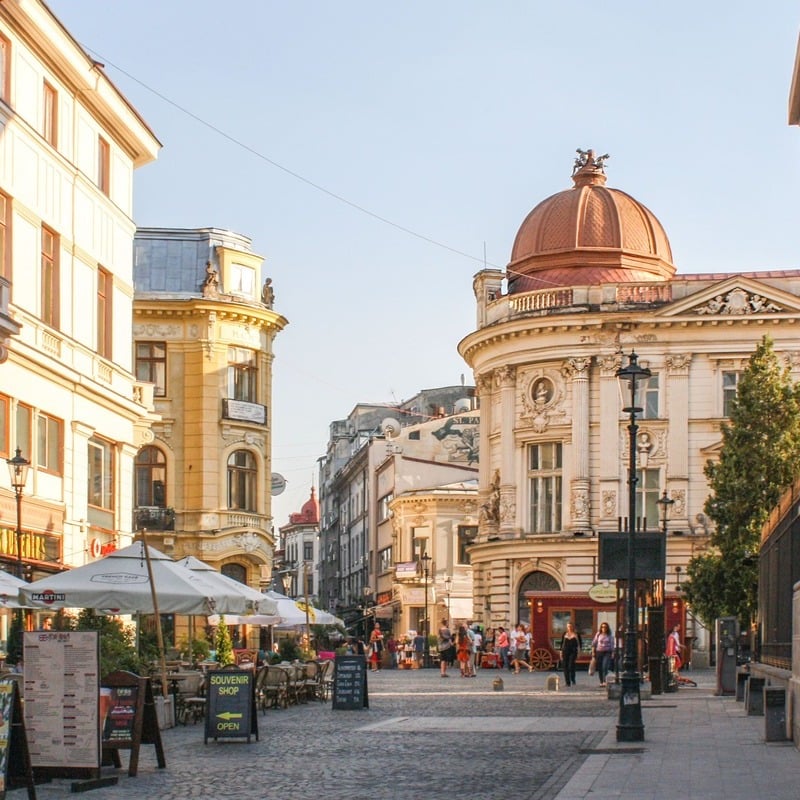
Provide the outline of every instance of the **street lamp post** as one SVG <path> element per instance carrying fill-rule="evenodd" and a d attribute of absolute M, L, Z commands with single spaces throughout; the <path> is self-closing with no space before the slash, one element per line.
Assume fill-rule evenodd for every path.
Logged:
<path fill-rule="evenodd" d="M 423 666 L 427 668 L 430 664 L 429 624 L 428 615 L 428 590 L 429 570 L 431 558 L 426 552 L 422 556 L 424 584 L 424 627 L 423 660 Z"/>
<path fill-rule="evenodd" d="M 662 495 L 657 501 L 662 509 L 662 532 L 665 537 L 667 534 L 667 529 L 668 513 L 669 507 L 674 504 L 675 500 L 669 497 L 666 489 L 664 489 Z"/>
<path fill-rule="evenodd" d="M 30 461 L 21 456 L 21 450 L 17 446 L 15 456 L 7 461 L 11 485 L 14 490 L 16 499 L 16 577 L 24 579 L 24 570 L 22 558 L 21 504 L 27 478 Z"/>
<path fill-rule="evenodd" d="M 639 366 L 636 354 L 632 350 L 627 367 L 617 370 L 617 378 L 629 383 L 631 402 L 623 411 L 629 415 L 629 464 L 628 487 L 629 491 L 628 536 L 627 620 L 619 712 L 617 731 L 617 742 L 638 742 L 644 740 L 644 728 L 641 709 L 640 676 L 637 667 L 636 593 L 635 589 L 636 573 L 635 555 L 636 489 L 637 430 L 636 415 L 642 409 L 636 407 L 636 382 L 651 376 L 650 370 Z"/>
<path fill-rule="evenodd" d="M 308 561 L 303 561 L 303 586 L 305 609 L 305 613 L 306 623 L 305 627 L 306 645 L 306 650 L 310 652 L 311 648 L 310 627 L 309 593 L 308 590 Z"/>
<path fill-rule="evenodd" d="M 446 597 L 447 616 L 448 622 L 448 627 L 451 623 L 450 614 L 450 595 L 452 588 L 452 576 L 446 575 L 444 581 L 444 586 Z"/>

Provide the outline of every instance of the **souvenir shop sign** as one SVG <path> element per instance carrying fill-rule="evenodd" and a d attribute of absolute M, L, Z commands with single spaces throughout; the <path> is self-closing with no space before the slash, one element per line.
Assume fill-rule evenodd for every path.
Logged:
<path fill-rule="evenodd" d="M 253 671 L 223 668 L 208 674 L 206 678 L 206 697 L 205 744 L 210 739 L 245 738 L 249 744 L 251 735 L 258 739 L 257 719 L 255 705 L 255 695 L 254 676 Z"/>

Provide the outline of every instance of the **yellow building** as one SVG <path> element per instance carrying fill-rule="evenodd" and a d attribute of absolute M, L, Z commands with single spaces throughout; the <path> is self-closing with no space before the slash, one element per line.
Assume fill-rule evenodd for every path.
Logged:
<path fill-rule="evenodd" d="M 192 555 L 253 588 L 266 587 L 270 579 L 274 541 L 271 509 L 271 409 L 273 341 L 288 321 L 274 310 L 271 280 L 261 281 L 262 257 L 253 252 L 248 237 L 215 228 L 188 229 L 138 229 L 135 240 L 133 348 L 135 372 L 139 379 L 153 384 L 154 404 L 161 419 L 153 425 L 151 440 L 135 454 L 135 528 L 148 530 L 148 541 L 174 558 Z"/>

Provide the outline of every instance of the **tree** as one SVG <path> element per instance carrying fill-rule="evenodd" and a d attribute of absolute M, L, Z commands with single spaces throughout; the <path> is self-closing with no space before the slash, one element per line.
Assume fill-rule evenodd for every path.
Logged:
<path fill-rule="evenodd" d="M 719 461 L 708 461 L 704 470 L 711 492 L 703 508 L 716 526 L 711 536 L 712 551 L 691 559 L 687 568 L 687 580 L 681 585 L 688 600 L 700 618 L 708 625 L 720 616 L 737 616 L 743 625 L 748 625 L 754 616 L 757 598 L 758 569 L 757 558 L 761 529 L 783 492 L 795 478 L 800 455 L 800 389 L 791 380 L 788 367 L 781 368 L 770 337 L 765 336 L 756 348 L 740 378 L 729 421 L 721 424 L 722 444 Z"/>
<path fill-rule="evenodd" d="M 224 619 L 221 619 L 216 629 L 215 640 L 216 660 L 220 666 L 226 666 L 234 663 L 234 659 L 232 643 L 228 626 L 224 623 Z"/>
<path fill-rule="evenodd" d="M 99 632 L 100 657 L 100 673 L 103 677 L 113 671 L 122 670 L 130 671 L 138 674 L 145 674 L 145 666 L 137 654 L 134 628 L 126 625 L 117 617 L 95 614 L 91 608 L 81 610 L 75 623 L 75 629 L 79 631 L 88 631 L 95 630 Z"/>

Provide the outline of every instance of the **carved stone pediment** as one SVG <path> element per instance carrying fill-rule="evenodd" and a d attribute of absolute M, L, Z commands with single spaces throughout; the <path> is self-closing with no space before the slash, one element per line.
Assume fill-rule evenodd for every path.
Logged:
<path fill-rule="evenodd" d="M 735 276 L 719 282 L 667 306 L 655 313 L 659 317 L 668 317 L 682 315 L 694 315 L 710 318 L 724 318 L 754 316 L 768 316 L 783 313 L 800 313 L 800 297 L 754 279 L 740 276 Z"/>

